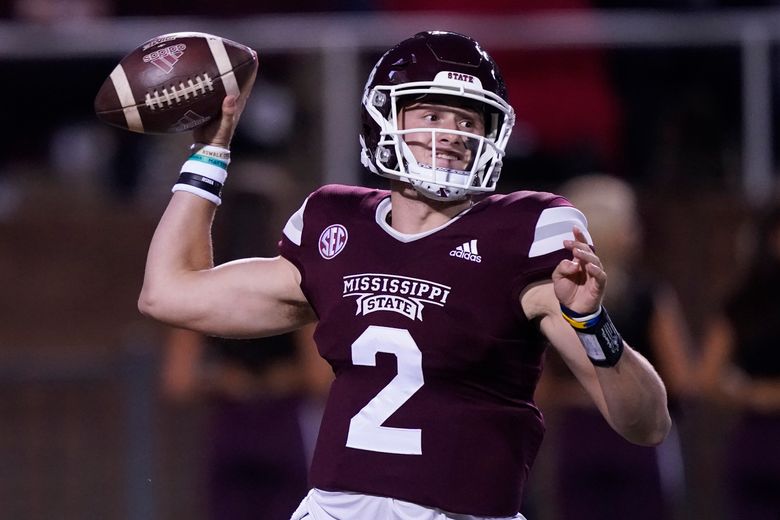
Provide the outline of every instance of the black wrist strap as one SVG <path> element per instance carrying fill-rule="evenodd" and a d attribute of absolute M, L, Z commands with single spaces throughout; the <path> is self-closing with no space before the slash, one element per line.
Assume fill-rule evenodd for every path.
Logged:
<path fill-rule="evenodd" d="M 206 176 L 189 172 L 181 172 L 176 184 L 184 184 L 199 188 L 220 198 L 223 184 Z"/>
<path fill-rule="evenodd" d="M 575 329 L 580 341 L 584 347 L 589 358 L 595 366 L 604 367 L 612 367 L 617 363 L 622 355 L 624 348 L 623 339 L 615 327 L 606 310 L 603 307 L 596 323 L 586 328 L 579 329 Z"/>

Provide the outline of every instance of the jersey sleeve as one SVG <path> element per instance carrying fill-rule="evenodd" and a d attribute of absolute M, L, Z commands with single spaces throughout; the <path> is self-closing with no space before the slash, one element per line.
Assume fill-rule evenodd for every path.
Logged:
<path fill-rule="evenodd" d="M 563 249 L 563 240 L 574 240 L 573 230 L 575 226 L 582 230 L 587 240 L 588 244 L 593 245 L 592 239 L 587 230 L 587 220 L 584 214 L 573 206 L 561 205 L 563 206 L 548 207 L 541 212 L 536 223 L 534 231 L 534 237 L 528 252 L 528 257 L 532 259 Z"/>
<path fill-rule="evenodd" d="M 575 226 L 582 230 L 588 243 L 592 245 L 592 239 L 587 230 L 587 220 L 584 214 L 568 202 L 565 198 L 556 196 L 547 200 L 545 204 L 534 213 L 528 216 L 527 222 L 533 222 L 533 228 L 528 235 L 531 239 L 522 243 L 524 263 L 523 269 L 514 282 L 514 288 L 517 295 L 530 284 L 539 281 L 549 279 L 557 265 L 564 259 L 571 259 L 572 255 L 564 246 L 564 240 L 574 240 L 573 230 Z"/>
<path fill-rule="evenodd" d="M 303 238 L 306 207 L 312 195 L 309 195 L 298 210 L 291 215 L 283 229 L 282 237 L 279 243 L 279 251 L 281 255 L 301 269 L 301 255 L 303 243 Z"/>
<path fill-rule="evenodd" d="M 301 276 L 301 288 L 312 306 L 317 313 L 316 303 L 309 292 L 312 280 L 318 278 L 313 273 L 318 272 L 315 264 L 322 260 L 320 248 L 321 235 L 323 222 L 329 222 L 334 216 L 334 210 L 347 204 L 344 194 L 350 192 L 347 188 L 336 185 L 324 185 L 312 193 L 305 199 L 300 208 L 291 215 L 283 229 L 282 236 L 279 242 L 279 252 L 281 256 L 295 265 Z"/>

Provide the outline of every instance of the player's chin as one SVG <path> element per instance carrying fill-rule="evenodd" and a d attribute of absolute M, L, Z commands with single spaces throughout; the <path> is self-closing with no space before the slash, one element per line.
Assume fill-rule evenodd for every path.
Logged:
<path fill-rule="evenodd" d="M 403 180 L 396 181 L 397 185 L 397 189 L 405 198 L 412 199 L 419 199 L 423 197 L 418 191 L 410 182 Z"/>

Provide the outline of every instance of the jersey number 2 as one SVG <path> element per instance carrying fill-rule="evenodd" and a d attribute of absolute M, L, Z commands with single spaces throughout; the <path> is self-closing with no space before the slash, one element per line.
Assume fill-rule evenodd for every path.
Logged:
<path fill-rule="evenodd" d="M 395 355 L 397 360 L 397 375 L 351 419 L 347 438 L 346 447 L 386 453 L 418 455 L 422 454 L 421 429 L 415 429 L 381 426 L 384 422 L 404 404 L 424 383 L 422 368 L 422 353 L 408 330 L 371 325 L 365 330 L 352 345 L 352 360 L 355 365 L 368 366 L 376 366 L 376 354 L 381 352 Z"/>

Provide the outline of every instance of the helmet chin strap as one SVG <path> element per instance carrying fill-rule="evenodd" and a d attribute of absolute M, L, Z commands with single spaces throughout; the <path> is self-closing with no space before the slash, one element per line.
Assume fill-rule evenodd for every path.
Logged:
<path fill-rule="evenodd" d="M 462 190 L 457 190 L 452 188 L 438 187 L 438 188 L 434 185 L 424 186 L 420 180 L 410 180 L 411 184 L 419 193 L 427 198 L 437 201 L 442 202 L 458 201 L 466 199 L 468 194 Z M 432 188 L 436 188 L 435 192 Z M 458 193 L 453 193 L 454 190 Z"/>
<path fill-rule="evenodd" d="M 469 172 L 461 170 L 442 168 L 438 168 L 434 169 L 428 165 L 419 164 L 415 165 L 409 165 L 409 171 L 417 176 L 407 179 L 417 191 L 429 198 L 439 201 L 453 201 L 465 199 L 468 195 L 468 191 L 464 188 L 444 185 L 436 181 L 445 181 L 452 175 L 469 176 Z"/>

